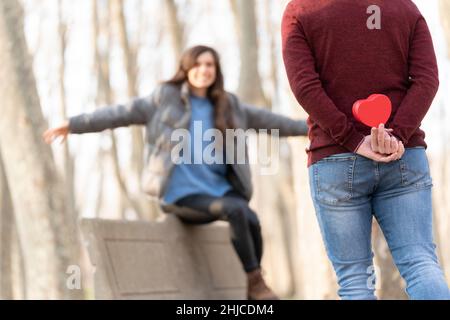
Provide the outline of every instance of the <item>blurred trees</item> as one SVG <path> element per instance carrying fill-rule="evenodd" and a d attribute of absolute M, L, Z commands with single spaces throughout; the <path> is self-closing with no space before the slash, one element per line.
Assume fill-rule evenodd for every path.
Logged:
<path fill-rule="evenodd" d="M 221 53 L 227 87 L 236 92 L 243 101 L 297 118 L 306 118 L 306 114 L 293 98 L 285 77 L 280 54 L 279 27 L 282 11 L 289 0 L 234 0 L 206 1 L 172 0 L 91 0 L 87 9 L 84 2 L 53 0 L 38 3 L 33 0 L 22 0 L 36 8 L 43 8 L 39 25 L 42 29 L 26 39 L 35 43 L 33 53 L 45 57 L 47 76 L 38 78 L 36 87 L 22 29 L 22 13 L 17 1 L 3 0 L 0 5 L 0 80 L 2 84 L 0 91 L 5 102 L 0 123 L 0 149 L 3 160 L 0 164 L 0 237 L 1 297 L 78 297 L 79 292 L 67 292 L 65 284 L 67 265 L 79 263 L 79 235 L 75 224 L 78 217 L 92 211 L 101 218 L 154 219 L 160 214 L 156 203 L 148 200 L 138 187 L 144 159 L 143 128 L 134 127 L 129 130 L 100 133 L 97 142 L 87 145 L 94 137 L 72 139 L 52 156 L 50 148 L 44 145 L 40 137 L 47 125 L 41 112 L 46 110 L 49 122 L 86 111 L 85 105 L 99 107 L 150 93 L 156 83 L 169 77 L 176 69 L 181 52 L 189 45 L 201 43 L 214 46 Z M 324 250 L 309 192 L 309 184 L 305 149 L 308 143 L 307 138 L 291 138 L 280 144 L 280 169 L 276 176 L 260 176 L 258 168 L 254 168 L 255 197 L 252 203 L 261 217 L 266 248 L 263 266 L 273 287 L 284 297 L 311 299 L 335 299 L 337 289 L 332 269 Z M 440 248 L 446 249 L 450 244 L 450 220 L 448 216 L 448 147 L 444 138 L 440 155 L 430 161 L 433 170 L 436 226 Z M 379 228 L 375 224 L 373 241 L 377 264 L 381 274 L 379 295 L 383 298 L 404 298 L 399 286 L 401 281 Z M 79 97 L 82 87 L 80 58 L 74 58 L 74 51 L 88 51 L 91 83 L 85 87 L 84 98 Z M 450 0 L 439 0 L 442 25 L 445 33 L 450 57 Z M 450 276 L 450 250 L 440 250 L 448 278 Z M 55 38 L 48 36 L 46 22 L 52 19 Z M 84 27 L 91 38 L 81 42 L 78 35 Z M 85 19 L 71 20 L 83 7 Z M 444 122 L 447 116 L 443 103 L 439 119 Z M 44 60 L 35 58 L 35 75 Z M 447 126 L 442 122 L 442 136 L 448 137 Z M 86 190 L 95 190 L 93 199 Z M 256 155 L 255 145 L 251 143 L 251 151 Z M 209 21 L 205 14 L 215 15 Z M 51 68 L 54 59 L 58 68 Z M 90 166 L 81 161 L 89 159 Z M 58 105 L 53 110 L 48 105 Z"/>
<path fill-rule="evenodd" d="M 54 169 L 55 166 L 50 147 L 45 145 L 41 136 L 47 125 L 43 117 L 24 34 L 23 27 L 24 16 L 20 3 L 16 0 L 5 0 L 0 3 L 0 58 L 2 62 L 0 66 L 0 93 L 3 99 L 3 113 L 0 119 L 0 143 L 5 171 L 12 200 L 13 210 L 24 261 L 26 284 L 26 297 L 33 299 L 81 298 L 81 290 L 68 290 L 66 269 L 71 265 L 79 265 L 78 254 L 79 244 L 74 233 L 73 217 L 69 217 L 65 209 L 65 202 L 61 180 Z"/>

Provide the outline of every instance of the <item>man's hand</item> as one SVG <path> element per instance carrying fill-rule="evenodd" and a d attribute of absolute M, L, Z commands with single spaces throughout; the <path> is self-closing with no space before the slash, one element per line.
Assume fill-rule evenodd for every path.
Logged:
<path fill-rule="evenodd" d="M 396 152 L 389 155 L 379 153 L 372 150 L 371 144 L 372 140 L 372 136 L 366 136 L 363 142 L 360 146 L 356 152 L 358 154 L 365 157 L 373 160 L 377 162 L 381 162 L 386 163 L 398 160 L 403 155 L 404 151 L 404 147 L 402 142 L 398 142 L 399 147 L 399 151 Z"/>
<path fill-rule="evenodd" d="M 379 128 L 372 128 L 371 135 L 371 146 L 373 151 L 382 154 L 391 154 L 398 151 L 399 145 L 399 141 L 393 136 L 389 134 L 393 129 L 385 129 L 384 125 L 380 124 Z"/>
<path fill-rule="evenodd" d="M 378 127 L 380 128 L 372 128 L 371 136 L 366 136 L 364 141 L 358 149 L 356 153 L 373 160 L 378 162 L 382 162 L 386 163 L 400 159 L 403 155 L 405 151 L 403 143 L 399 141 L 394 137 L 389 134 L 393 130 L 389 129 L 385 129 L 383 124 Z"/>

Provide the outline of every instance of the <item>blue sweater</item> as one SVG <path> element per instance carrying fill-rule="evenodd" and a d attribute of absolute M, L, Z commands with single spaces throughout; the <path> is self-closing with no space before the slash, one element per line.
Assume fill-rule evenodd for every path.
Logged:
<path fill-rule="evenodd" d="M 202 141 L 201 150 L 196 150 L 194 141 L 199 138 L 194 136 L 194 125 L 198 127 L 201 123 L 202 130 L 201 135 L 203 138 L 203 134 L 206 130 L 215 128 L 214 124 L 213 107 L 210 101 L 206 98 L 202 98 L 194 96 L 190 96 L 190 100 L 192 108 L 192 115 L 189 129 L 191 138 L 191 164 L 187 164 L 183 163 L 175 166 L 169 181 L 164 197 L 164 201 L 169 204 L 172 204 L 183 198 L 191 195 L 200 194 L 221 197 L 231 190 L 232 188 L 226 177 L 227 168 L 227 164 L 206 164 L 203 158 L 199 153 L 204 151 L 205 147 L 211 144 L 211 141 Z M 195 164 L 194 159 L 195 150 L 196 151 L 198 158 L 202 160 L 202 164 Z M 223 162 L 226 163 L 224 155 Z"/>

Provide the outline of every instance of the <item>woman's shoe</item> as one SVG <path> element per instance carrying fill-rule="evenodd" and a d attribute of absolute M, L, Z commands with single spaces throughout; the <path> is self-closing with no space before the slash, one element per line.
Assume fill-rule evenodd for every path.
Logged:
<path fill-rule="evenodd" d="M 263 278 L 261 269 L 257 269 L 247 273 L 248 281 L 248 300 L 280 300 L 278 296 L 268 287 Z"/>

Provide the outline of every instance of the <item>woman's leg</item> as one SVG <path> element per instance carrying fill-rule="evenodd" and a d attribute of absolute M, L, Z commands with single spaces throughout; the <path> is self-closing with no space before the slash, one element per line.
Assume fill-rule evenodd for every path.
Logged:
<path fill-rule="evenodd" d="M 435 250 L 436 247 L 433 240 L 432 219 L 432 184 L 427 157 L 424 148 L 408 149 L 400 161 L 380 166 L 381 171 L 379 187 L 373 198 L 373 204 L 376 217 L 385 236 L 395 262 L 402 276 L 407 284 L 407 293 L 411 299 L 450 299 L 450 293 L 442 270 L 439 265 Z"/>
<path fill-rule="evenodd" d="M 247 290 L 248 300 L 276 300 L 278 298 L 266 284 L 262 275 L 260 266 L 262 254 L 262 240 L 260 223 L 255 213 L 250 208 L 247 201 L 238 194 L 234 192 L 229 192 L 224 197 L 218 198 L 202 195 L 196 195 L 185 198 L 177 202 L 177 205 L 192 208 L 199 212 L 199 217 L 186 217 L 180 216 L 181 220 L 190 223 L 208 223 L 219 219 L 229 221 L 231 228 L 231 240 L 247 274 L 248 281 Z"/>
<path fill-rule="evenodd" d="M 176 203 L 178 206 L 191 208 L 199 212 L 198 216 L 186 216 L 178 215 L 181 220 L 186 223 L 191 223 L 198 224 L 209 223 L 218 220 L 225 220 L 229 221 L 231 229 L 231 237 L 232 243 L 241 261 L 246 272 L 252 271 L 260 267 L 258 256 L 260 248 L 255 246 L 253 235 L 255 227 L 255 217 L 253 211 L 248 207 L 248 203 L 243 199 L 240 199 L 235 196 L 226 196 L 219 198 L 206 195 L 194 195 L 181 199 Z"/>
<path fill-rule="evenodd" d="M 226 197 L 231 197 L 239 201 L 243 201 L 246 203 L 242 205 L 246 208 L 245 212 L 248 223 L 253 241 L 258 264 L 261 265 L 262 258 L 263 254 L 263 240 L 261 226 L 260 221 L 256 213 L 248 206 L 248 202 L 238 193 L 234 191 L 231 191 L 226 194 Z"/>
<path fill-rule="evenodd" d="M 338 280 L 339 288 L 338 295 L 345 300 L 376 300 L 375 291 L 373 257 L 371 246 L 372 209 L 368 194 L 372 191 L 375 176 L 372 162 L 363 158 L 350 153 L 333 155 L 316 163 L 309 169 L 311 192 L 320 229 L 328 256 L 333 266 Z"/>

